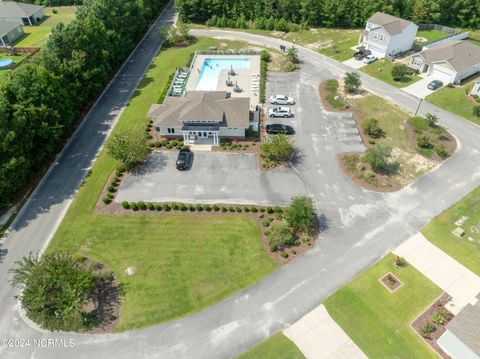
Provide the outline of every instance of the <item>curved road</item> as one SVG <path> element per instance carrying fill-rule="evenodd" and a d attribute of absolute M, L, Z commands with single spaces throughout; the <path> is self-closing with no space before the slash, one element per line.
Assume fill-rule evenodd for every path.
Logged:
<path fill-rule="evenodd" d="M 103 335 L 83 335 L 63 333 L 43 333 L 27 325 L 18 313 L 18 306 L 12 297 L 14 293 L 6 282 L 10 278 L 5 272 L 13 266 L 13 262 L 30 251 L 40 250 L 55 229 L 92 161 L 119 112 L 126 104 L 132 90 L 161 44 L 154 31 L 148 35 L 85 121 L 85 125 L 79 130 L 25 207 L 3 247 L 7 252 L 1 265 L 1 280 L 0 299 L 2 315 L 0 319 L 0 338 L 31 338 L 30 346 L 23 348 L 2 348 L 0 343 L 0 358 L 92 358 L 225 358 L 234 356 L 295 321 L 364 269 L 416 232 L 431 218 L 452 204 L 480 184 L 480 170 L 478 164 L 480 149 L 480 128 L 428 103 L 421 105 L 420 113 L 435 112 L 440 118 L 440 122 L 458 138 L 461 144 L 457 153 L 440 167 L 417 180 L 414 184 L 397 193 L 382 194 L 361 190 L 345 180 L 339 181 L 339 170 L 335 160 L 338 149 L 329 147 L 328 153 L 317 153 L 319 142 L 329 146 L 329 134 L 322 135 L 322 120 L 328 121 L 328 115 L 320 110 L 318 124 L 298 130 L 305 135 L 302 150 L 316 161 L 304 161 L 294 168 L 304 185 L 315 197 L 319 211 L 325 215 L 325 229 L 322 238 L 310 252 L 256 284 L 213 306 L 186 318 L 149 328 L 119 334 Z M 351 69 L 322 55 L 304 48 L 298 48 L 302 65 L 297 74 L 299 96 L 306 96 L 311 105 L 321 107 L 317 92 L 318 82 L 326 78 L 337 77 Z M 419 99 L 362 74 L 363 86 L 414 113 Z M 232 37 L 269 46 L 290 45 L 277 39 L 236 32 L 210 31 L 194 31 L 198 35 Z M 60 342 L 34 346 L 33 339 L 73 339 L 75 344 L 72 348 L 64 348 Z M 160 21 L 168 21 L 173 15 L 170 7 Z"/>

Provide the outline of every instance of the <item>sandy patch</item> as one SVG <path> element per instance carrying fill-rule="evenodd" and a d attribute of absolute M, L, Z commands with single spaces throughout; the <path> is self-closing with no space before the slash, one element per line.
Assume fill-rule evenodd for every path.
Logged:
<path fill-rule="evenodd" d="M 415 37 L 415 41 L 421 43 L 427 42 L 428 40 L 427 38 L 423 37 Z"/>

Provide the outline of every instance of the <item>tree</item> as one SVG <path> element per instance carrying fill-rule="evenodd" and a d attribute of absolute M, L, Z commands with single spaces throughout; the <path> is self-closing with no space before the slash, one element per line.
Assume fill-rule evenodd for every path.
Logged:
<path fill-rule="evenodd" d="M 291 245 L 293 241 L 293 237 L 294 233 L 292 228 L 284 222 L 277 222 L 271 225 L 269 232 L 268 238 L 270 249 L 271 251 L 275 251 L 285 246 Z"/>
<path fill-rule="evenodd" d="M 261 146 L 261 154 L 263 158 L 273 161 L 278 162 L 288 161 L 292 156 L 294 152 L 294 147 L 292 142 L 287 136 L 282 134 L 272 136 L 268 136 L 265 142 Z"/>
<path fill-rule="evenodd" d="M 364 155 L 363 158 L 366 162 L 370 164 L 373 170 L 378 172 L 381 171 L 385 171 L 388 167 L 391 154 L 391 147 L 383 144 L 377 144 L 367 150 Z"/>
<path fill-rule="evenodd" d="M 141 133 L 129 130 L 124 130 L 124 131 L 113 134 L 109 139 L 106 145 L 108 153 L 116 160 L 121 162 L 128 170 L 142 161 L 146 157 L 150 150 L 149 147 Z"/>
<path fill-rule="evenodd" d="M 371 118 L 366 120 L 362 123 L 362 127 L 365 132 L 370 136 L 373 138 L 378 138 L 382 136 L 383 136 L 383 131 L 380 127 L 377 119 L 373 118 Z"/>
<path fill-rule="evenodd" d="M 66 253 L 52 253 L 44 256 L 40 259 L 31 255 L 17 262 L 18 267 L 9 271 L 13 273 L 12 285 L 23 288 L 20 297 L 21 304 L 26 311 L 28 317 L 46 329 L 51 330 L 78 331 L 84 327 L 85 319 L 84 306 L 91 295 L 95 280 L 91 268 Z"/>
<path fill-rule="evenodd" d="M 315 231 L 314 225 L 316 220 L 316 213 L 313 202 L 312 198 L 308 196 L 297 196 L 293 197 L 289 206 L 285 212 L 285 218 L 290 227 L 294 230 L 295 233 L 302 232 L 302 231 L 311 234 Z"/>
<path fill-rule="evenodd" d="M 480 118 L 480 106 L 476 105 L 478 106 L 474 106 L 473 109 L 472 114 L 478 118 Z"/>
<path fill-rule="evenodd" d="M 297 63 L 298 61 L 298 49 L 293 46 L 289 48 L 288 48 L 287 52 L 287 56 L 289 60 L 293 63 Z"/>
<path fill-rule="evenodd" d="M 430 127 L 436 127 L 438 122 L 438 116 L 435 115 L 430 113 L 427 113 L 425 116 L 425 118 L 427 122 Z"/>
<path fill-rule="evenodd" d="M 391 74 L 395 82 L 396 81 L 402 81 L 404 77 L 408 74 L 408 67 L 404 64 L 397 64 L 392 67 Z"/>
<path fill-rule="evenodd" d="M 361 84 L 360 76 L 355 72 L 347 72 L 344 81 L 344 86 L 347 92 L 352 93 L 356 92 L 359 88 L 360 88 Z"/>

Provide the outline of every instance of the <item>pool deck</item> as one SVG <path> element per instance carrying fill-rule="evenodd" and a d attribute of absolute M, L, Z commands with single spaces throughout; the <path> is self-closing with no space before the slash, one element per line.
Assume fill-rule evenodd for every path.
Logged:
<path fill-rule="evenodd" d="M 260 55 L 200 55 L 200 54 L 196 56 L 186 87 L 186 91 L 195 91 L 198 82 L 201 69 L 205 59 L 223 59 L 227 58 L 246 59 L 250 59 L 250 69 L 234 69 L 237 75 L 229 77 L 235 85 L 236 82 L 243 91 L 238 93 L 233 91 L 233 87 L 229 87 L 225 84 L 229 73 L 227 69 L 221 71 L 217 85 L 216 90 L 230 92 L 232 97 L 250 97 L 250 106 L 253 110 L 259 103 L 259 89 L 253 89 L 251 81 L 253 75 L 260 75 Z"/>

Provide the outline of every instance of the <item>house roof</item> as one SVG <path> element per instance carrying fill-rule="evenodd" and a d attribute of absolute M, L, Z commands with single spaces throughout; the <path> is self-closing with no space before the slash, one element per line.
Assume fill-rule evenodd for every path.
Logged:
<path fill-rule="evenodd" d="M 228 96 L 227 92 L 219 91 L 189 91 L 185 97 L 166 97 L 163 104 L 156 104 L 151 107 L 148 116 L 153 120 L 155 125 L 160 126 L 179 126 L 190 121 L 222 123 L 225 127 L 233 127 L 248 128 L 250 112 L 249 113 L 250 99 L 247 97 L 236 97 L 232 98 Z"/>
<path fill-rule="evenodd" d="M 30 4 L 19 2 L 4 1 L 0 1 L 0 17 L 28 17 L 32 15 L 39 10 L 44 7 L 41 6 Z"/>
<path fill-rule="evenodd" d="M 21 26 L 20 24 L 13 22 L 8 21 L 0 20 L 0 37 L 2 37 L 19 26 Z"/>
<path fill-rule="evenodd" d="M 370 23 L 375 25 L 382 26 L 388 34 L 392 36 L 402 32 L 405 28 L 409 26 L 412 22 L 387 14 L 381 12 L 377 12 L 367 20 Z"/>
<path fill-rule="evenodd" d="M 475 305 L 469 304 L 460 311 L 446 327 L 450 331 L 473 351 L 480 356 L 480 300 L 478 300 Z"/>
<path fill-rule="evenodd" d="M 427 64 L 433 64 L 431 63 L 446 61 L 455 71 L 459 72 L 470 68 L 480 63 L 480 46 L 474 44 L 468 41 L 450 41 L 423 51 L 418 54 L 422 56 Z"/>

